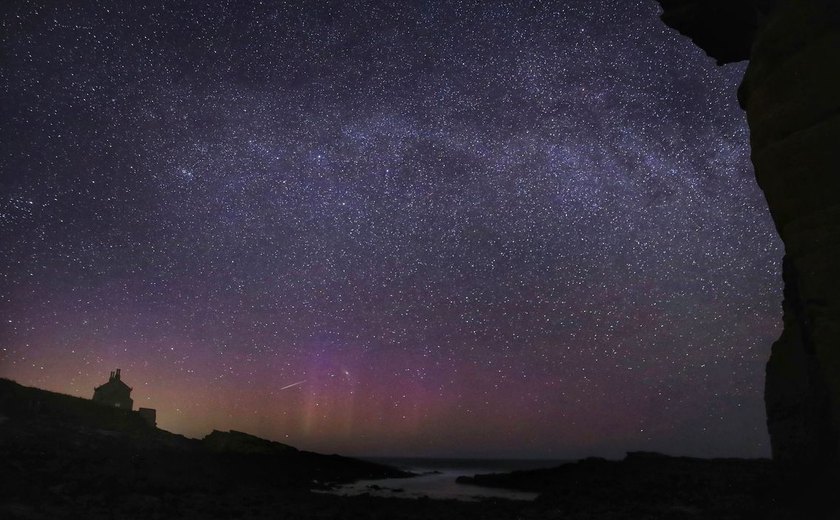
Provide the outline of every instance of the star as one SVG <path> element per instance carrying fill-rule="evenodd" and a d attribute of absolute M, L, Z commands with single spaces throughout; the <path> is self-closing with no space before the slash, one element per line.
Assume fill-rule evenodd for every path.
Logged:
<path fill-rule="evenodd" d="M 0 304 L 6 326 L 0 328 L 0 376 L 85 398 L 118 365 L 164 429 L 198 437 L 222 423 L 312 450 L 347 453 L 467 456 L 471 453 L 532 457 L 616 456 L 631 448 L 704 456 L 766 456 L 769 452 L 761 394 L 764 362 L 779 329 L 781 247 L 751 169 L 746 121 L 734 97 L 744 64 L 721 67 L 659 21 L 655 1 L 546 3 L 458 2 L 274 2 L 229 5 L 192 0 L 178 6 L 159 3 L 52 5 L 37 2 L 0 7 L 4 36 L 3 102 L 0 106 Z"/>

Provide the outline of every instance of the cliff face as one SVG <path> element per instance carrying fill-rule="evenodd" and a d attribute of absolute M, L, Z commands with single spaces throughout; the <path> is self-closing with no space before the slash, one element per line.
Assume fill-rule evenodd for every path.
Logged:
<path fill-rule="evenodd" d="M 768 427 L 775 459 L 798 464 L 837 462 L 840 451 L 840 2 L 830 0 L 661 0 L 664 22 L 684 34 L 721 63 L 746 59 L 750 61 L 738 94 L 750 126 L 752 155 L 757 181 L 764 193 L 786 250 L 784 261 L 784 331 L 773 347 L 767 366 L 765 393 Z"/>

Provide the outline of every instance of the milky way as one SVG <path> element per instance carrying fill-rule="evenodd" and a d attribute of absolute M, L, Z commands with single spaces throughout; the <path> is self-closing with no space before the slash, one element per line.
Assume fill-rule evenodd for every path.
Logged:
<path fill-rule="evenodd" d="M 763 365 L 780 327 L 780 246 L 749 162 L 748 130 L 734 97 L 744 64 L 720 67 L 660 21 L 654 1 L 603 0 L 596 2 L 74 2 L 14 2 L 1 8 L 0 194 L 0 377 L 85 397 L 118 366 L 138 405 L 157 408 L 159 427 L 193 436 L 231 427 L 310 449 L 357 454 L 562 457 L 621 454 L 634 448 L 695 455 L 765 456 L 769 452 L 762 405 Z"/>

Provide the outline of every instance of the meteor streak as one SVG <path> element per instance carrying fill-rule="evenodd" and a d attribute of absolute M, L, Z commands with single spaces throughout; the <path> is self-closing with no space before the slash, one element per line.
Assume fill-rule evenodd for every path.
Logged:
<path fill-rule="evenodd" d="M 285 386 L 280 389 L 281 390 L 283 390 L 297 386 L 305 382 L 306 382 L 306 380 L 302 380 Z"/>

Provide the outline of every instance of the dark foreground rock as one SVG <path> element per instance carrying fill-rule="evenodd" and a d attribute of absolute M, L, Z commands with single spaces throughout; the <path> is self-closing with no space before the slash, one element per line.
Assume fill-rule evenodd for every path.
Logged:
<path fill-rule="evenodd" d="M 123 431 L 98 429 L 71 422 L 56 423 L 44 418 L 11 417 L 0 412 L 0 520 L 111 519 L 151 520 L 160 519 L 383 519 L 514 519 L 522 505 L 513 502 L 497 501 L 478 504 L 464 502 L 335 496 L 322 492 L 333 484 L 365 478 L 390 478 L 409 475 L 392 468 L 335 455 L 323 455 L 290 449 L 280 453 L 243 453 L 226 448 L 220 451 L 209 449 L 203 441 L 188 439 L 163 432 L 140 434 Z"/>
<path fill-rule="evenodd" d="M 622 462 L 593 458 L 546 469 L 459 477 L 458 483 L 514 489 L 541 493 L 536 502 L 523 510 L 522 518 L 592 519 L 650 518 L 685 519 L 797 519 L 801 518 L 818 519 L 840 518 L 840 508 L 836 499 L 826 497 L 826 489 L 836 485 L 836 475 L 825 474 L 822 478 L 791 473 L 766 459 L 703 459 L 683 457 L 671 457 L 654 453 L 629 453 Z"/>
<path fill-rule="evenodd" d="M 0 517 L 4 519 L 202 519 L 225 518 L 272 519 L 308 518 L 371 519 L 632 519 L 799 519 L 840 518 L 830 501 L 837 480 L 831 475 L 806 479 L 780 471 L 768 460 L 704 459 L 675 458 L 651 454 L 632 454 L 622 461 L 589 459 L 551 469 L 465 478 L 461 482 L 540 492 L 535 502 L 516 502 L 497 499 L 477 502 L 361 496 L 345 497 L 323 493 L 334 484 L 366 478 L 390 478 L 410 475 L 386 466 L 334 455 L 319 455 L 238 432 L 214 432 L 202 440 L 190 439 L 158 429 L 126 412 L 96 405 L 90 401 L 22 386 L 0 379 Z"/>
<path fill-rule="evenodd" d="M 840 272 L 840 154 L 836 143 L 840 142 L 840 1 L 825 0 L 658 0 L 663 8 L 662 20 L 688 37 L 720 63 L 750 60 L 737 96 L 746 113 L 750 129 L 751 154 L 757 182 L 765 195 L 774 223 L 785 245 L 784 270 L 783 333 L 773 346 L 766 370 L 765 402 L 774 460 L 806 468 L 840 465 Z"/>

